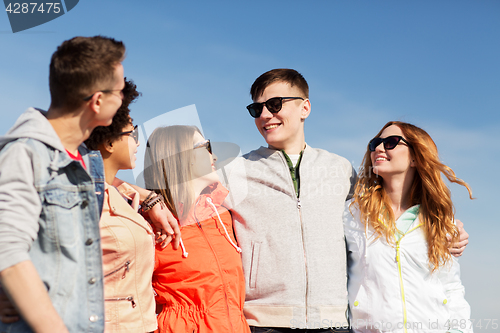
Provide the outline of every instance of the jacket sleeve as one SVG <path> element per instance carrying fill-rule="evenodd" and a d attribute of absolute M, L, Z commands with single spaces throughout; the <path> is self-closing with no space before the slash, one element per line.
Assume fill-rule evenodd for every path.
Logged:
<path fill-rule="evenodd" d="M 349 179 L 350 181 L 350 188 L 348 196 L 346 197 L 346 201 L 348 201 L 352 198 L 354 194 L 357 181 L 358 180 L 357 173 L 354 167 L 351 164 L 351 170 L 352 168 L 351 174 Z"/>
<path fill-rule="evenodd" d="M 449 309 L 450 319 L 448 332 L 462 332 L 473 333 L 472 324 L 470 321 L 470 307 L 464 296 L 465 294 L 465 290 L 460 278 L 460 267 L 458 261 L 455 257 L 452 257 L 451 262 L 440 270 L 440 279 L 442 282 L 447 299 L 446 299 Z"/>
<path fill-rule="evenodd" d="M 4 147 L 0 152 L 0 271 L 12 266 L 23 261 L 30 260 L 29 251 L 32 243 L 36 239 L 39 227 L 38 222 L 41 210 L 41 205 L 39 197 L 34 185 L 33 153 L 28 146 L 21 142 L 15 142 Z"/>

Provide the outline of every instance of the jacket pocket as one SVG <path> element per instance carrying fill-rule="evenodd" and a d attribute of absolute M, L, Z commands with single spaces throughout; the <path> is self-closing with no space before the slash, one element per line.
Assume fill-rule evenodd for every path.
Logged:
<path fill-rule="evenodd" d="M 257 284 L 257 277 L 259 261 L 261 243 L 259 242 L 254 242 L 252 245 L 252 250 L 251 265 L 250 269 L 249 286 L 250 289 L 255 289 Z"/>
<path fill-rule="evenodd" d="M 105 298 L 105 321 L 108 323 L 112 323 L 117 326 L 123 321 L 127 322 L 127 319 L 124 314 L 131 314 L 127 308 L 130 309 L 129 306 L 131 306 L 131 308 L 135 308 L 137 304 L 136 303 L 133 296 L 125 296 L 123 297 L 113 297 Z"/>
<path fill-rule="evenodd" d="M 117 302 L 123 301 L 130 302 L 133 309 L 134 308 L 136 307 L 136 304 L 133 296 L 124 296 L 126 297 L 122 297 L 106 298 L 105 301 L 108 302 L 112 302 L 119 301 Z"/>
<path fill-rule="evenodd" d="M 130 268 L 131 261 L 129 260 L 126 261 L 126 262 L 114 269 L 109 272 L 104 272 L 104 278 L 111 277 L 115 274 L 122 273 L 121 278 L 122 279 L 124 279 L 126 276 L 127 272 L 129 272 Z"/>
<path fill-rule="evenodd" d="M 50 189 L 43 192 L 43 199 L 46 204 L 42 206 L 40 225 L 44 235 L 51 241 L 66 247 L 73 247 L 75 244 L 80 233 L 80 225 L 82 217 L 80 206 L 83 202 L 78 192 L 68 191 L 60 189 Z"/>

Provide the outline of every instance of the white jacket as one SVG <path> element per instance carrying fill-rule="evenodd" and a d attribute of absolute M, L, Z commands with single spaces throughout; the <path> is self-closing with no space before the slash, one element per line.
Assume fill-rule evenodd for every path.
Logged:
<path fill-rule="evenodd" d="M 346 202 L 344 216 L 344 228 L 348 253 L 348 291 L 350 319 L 354 332 L 447 332 L 451 326 L 453 332 L 472 332 L 472 326 L 470 322 L 470 308 L 464 297 L 464 289 L 460 280 L 460 269 L 457 259 L 453 258 L 450 263 L 431 274 L 428 263 L 428 248 L 423 229 L 418 217 L 394 245 L 388 244 L 383 236 L 377 239 L 372 228 L 366 229 L 359 217 L 359 212 L 354 206 L 350 208 L 354 215 L 348 210 L 352 200 Z"/>

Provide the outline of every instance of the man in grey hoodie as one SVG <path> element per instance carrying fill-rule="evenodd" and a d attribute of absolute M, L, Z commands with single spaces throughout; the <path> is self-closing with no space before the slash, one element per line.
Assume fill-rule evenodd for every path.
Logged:
<path fill-rule="evenodd" d="M 109 125 L 115 113 L 122 103 L 124 82 L 122 61 L 125 54 L 125 45 L 113 39 L 98 36 L 94 37 L 76 37 L 61 44 L 52 56 L 49 77 L 51 104 L 48 111 L 30 108 L 22 114 L 7 134 L 0 139 L 0 282 L 21 315 L 22 320 L 9 324 L 0 324 L 0 331 L 19 332 L 102 332 L 104 325 L 102 270 L 99 224 L 104 182 L 102 160 L 96 152 L 91 152 L 81 145 L 95 127 Z"/>
<path fill-rule="evenodd" d="M 250 152 L 226 167 L 226 180 L 232 197 L 231 210 L 233 214 L 235 231 L 239 245 L 242 249 L 242 259 L 246 282 L 246 299 L 244 312 L 253 332 L 331 332 L 333 327 L 347 326 L 346 254 L 343 231 L 342 216 L 344 205 L 352 190 L 356 174 L 350 163 L 341 156 L 308 146 L 305 141 L 304 123 L 311 111 L 307 81 L 293 69 L 276 69 L 265 73 L 256 79 L 251 89 L 253 103 L 247 107 L 259 131 L 269 145 Z"/>

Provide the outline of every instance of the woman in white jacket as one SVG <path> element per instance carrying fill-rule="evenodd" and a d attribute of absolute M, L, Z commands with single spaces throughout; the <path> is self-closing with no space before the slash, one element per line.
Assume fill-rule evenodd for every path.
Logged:
<path fill-rule="evenodd" d="M 471 190 L 465 182 L 458 178 L 450 168 L 440 162 L 435 143 L 425 131 L 413 125 L 400 122 L 388 122 L 370 143 L 363 161 L 353 199 L 346 204 L 344 223 L 348 254 L 348 286 L 350 319 L 354 332 L 472 332 L 470 318 L 470 308 L 464 297 L 464 289 L 460 281 L 459 262 L 449 254 L 449 243 L 457 240 L 459 234 L 453 220 L 454 210 L 449 189 L 441 177 L 442 173 L 449 181 L 465 186 L 472 198 Z"/>

